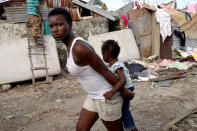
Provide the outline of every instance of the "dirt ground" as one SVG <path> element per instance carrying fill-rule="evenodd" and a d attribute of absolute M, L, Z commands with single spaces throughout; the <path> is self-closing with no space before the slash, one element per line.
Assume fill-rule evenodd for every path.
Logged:
<path fill-rule="evenodd" d="M 56 78 L 50 87 L 43 85 L 38 86 L 38 91 L 34 93 L 31 87 L 31 83 L 23 85 L 18 86 L 6 92 L 0 92 L 0 131 L 74 131 L 76 123 L 79 117 L 79 113 L 85 98 L 87 94 L 83 90 L 77 80 L 73 77 L 66 73 L 62 73 L 61 75 Z M 163 126 L 175 118 L 197 107 L 197 75 L 189 75 L 184 79 L 179 79 L 173 80 L 173 84 L 169 87 L 151 87 L 152 83 L 148 82 L 135 83 L 135 89 L 136 95 L 135 99 L 131 103 L 131 110 L 137 126 L 141 131 L 160 131 Z M 99 119 L 93 127 L 91 131 L 107 131 L 103 125 Z"/>

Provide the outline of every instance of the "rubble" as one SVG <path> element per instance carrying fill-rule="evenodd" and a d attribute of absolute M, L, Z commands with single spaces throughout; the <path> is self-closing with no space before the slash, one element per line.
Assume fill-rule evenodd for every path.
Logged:
<path fill-rule="evenodd" d="M 5 84 L 7 85 L 0 85 L 0 92 L 5 92 L 9 90 L 10 88 L 11 90 L 11 85 L 9 84 Z"/>

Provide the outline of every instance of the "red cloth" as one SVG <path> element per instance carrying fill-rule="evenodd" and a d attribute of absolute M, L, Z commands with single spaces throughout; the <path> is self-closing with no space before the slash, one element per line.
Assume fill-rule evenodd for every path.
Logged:
<path fill-rule="evenodd" d="M 126 16 L 127 15 L 122 15 L 123 20 L 124 18 L 124 24 L 126 28 L 128 25 L 128 20 Z"/>
<path fill-rule="evenodd" d="M 140 9 L 141 8 L 138 2 L 136 0 L 135 5 L 137 8 L 138 9 Z"/>

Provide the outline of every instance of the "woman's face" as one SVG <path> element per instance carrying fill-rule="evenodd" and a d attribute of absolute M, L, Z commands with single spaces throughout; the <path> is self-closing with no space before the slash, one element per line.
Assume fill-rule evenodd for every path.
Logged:
<path fill-rule="evenodd" d="M 71 31 L 71 27 L 72 29 L 71 25 L 69 25 L 65 19 L 66 18 L 62 15 L 53 15 L 55 16 L 50 16 L 49 19 L 49 26 L 51 34 L 54 38 L 55 40 L 60 41 L 64 40 L 69 34 Z"/>

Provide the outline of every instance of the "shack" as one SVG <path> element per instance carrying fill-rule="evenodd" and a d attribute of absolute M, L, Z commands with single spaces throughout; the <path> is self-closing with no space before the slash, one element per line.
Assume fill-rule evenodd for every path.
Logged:
<path fill-rule="evenodd" d="M 187 7 L 188 5 L 179 10 L 181 4 L 179 3 L 182 1 L 177 1 L 177 4 L 173 5 L 174 1 L 169 0 L 167 3 L 166 0 L 164 5 L 161 0 L 161 2 L 159 3 L 155 2 L 146 2 L 148 3 L 141 5 L 143 6 L 139 9 L 132 9 L 127 12 L 128 18 L 131 25 L 130 28 L 134 29 L 137 36 L 139 36 L 139 40 L 136 39 L 136 43 L 140 43 L 141 54 L 143 57 L 147 57 L 151 55 L 156 55 L 162 57 L 160 58 L 172 59 L 174 54 L 175 53 L 177 49 L 182 48 L 186 49 L 189 47 L 193 48 L 193 49 L 197 48 L 197 29 L 196 25 L 197 21 L 196 17 L 197 17 L 196 13 L 187 12 Z M 163 9 L 170 17 L 171 19 L 170 23 L 172 35 L 167 37 L 164 41 L 162 41 L 162 37 L 160 34 L 161 30 L 160 29 L 160 24 L 157 20 L 156 14 L 157 10 L 157 8 Z M 180 44 L 184 42 L 183 41 L 182 38 L 178 37 L 175 32 L 180 32 L 185 34 L 185 40 L 184 44 Z M 166 7 L 171 7 L 169 8 L 164 9 L 160 7 L 159 6 L 159 5 L 163 5 Z M 174 9 L 170 8 L 174 5 Z M 188 13 L 188 16 L 185 14 Z"/>

